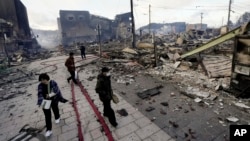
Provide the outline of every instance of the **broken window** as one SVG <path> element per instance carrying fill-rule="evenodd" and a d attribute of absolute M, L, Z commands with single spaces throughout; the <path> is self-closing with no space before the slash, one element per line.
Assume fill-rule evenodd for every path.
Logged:
<path fill-rule="evenodd" d="M 68 19 L 69 21 L 73 21 L 74 19 L 74 17 L 73 16 L 69 16 Z"/>
<path fill-rule="evenodd" d="M 78 18 L 78 20 L 83 20 L 84 18 L 84 16 L 80 15 Z"/>

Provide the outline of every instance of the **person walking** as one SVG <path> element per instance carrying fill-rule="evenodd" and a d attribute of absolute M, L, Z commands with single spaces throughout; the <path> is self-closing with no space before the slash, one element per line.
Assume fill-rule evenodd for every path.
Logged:
<path fill-rule="evenodd" d="M 48 137 L 52 134 L 52 129 L 51 112 L 51 108 L 53 111 L 55 119 L 55 123 L 57 123 L 57 125 L 60 121 L 60 116 L 59 112 L 58 103 L 62 97 L 62 95 L 60 89 L 59 89 L 57 84 L 54 80 L 50 80 L 50 76 L 45 73 L 43 73 L 39 75 L 39 79 L 40 83 L 38 86 L 38 97 L 37 104 L 40 108 L 42 106 L 45 117 L 46 126 L 47 130 L 46 131 L 45 136 Z M 50 104 L 45 106 L 46 105 L 43 105 L 46 100 L 50 101 Z M 44 107 L 49 106 L 46 108 Z"/>
<path fill-rule="evenodd" d="M 85 48 L 86 47 L 82 44 L 80 47 L 82 60 L 83 58 L 86 59 Z"/>
<path fill-rule="evenodd" d="M 69 53 L 69 58 L 66 60 L 65 65 L 67 68 L 71 76 L 68 78 L 67 79 L 68 83 L 69 83 L 71 79 L 72 79 L 75 84 L 77 84 L 77 82 L 75 78 L 75 68 L 74 57 L 74 53 L 72 52 Z"/>
<path fill-rule="evenodd" d="M 112 92 L 111 82 L 109 70 L 107 67 L 103 67 L 100 74 L 99 74 L 97 78 L 97 82 L 95 90 L 99 95 L 100 100 L 103 102 L 104 109 L 103 110 L 103 115 L 107 117 L 108 117 L 110 124 L 115 127 L 119 124 L 117 124 L 115 115 L 114 111 L 111 106 L 111 102 Z"/>

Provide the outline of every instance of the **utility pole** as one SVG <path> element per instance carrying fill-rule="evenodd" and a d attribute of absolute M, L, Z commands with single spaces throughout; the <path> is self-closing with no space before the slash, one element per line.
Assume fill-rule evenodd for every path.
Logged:
<path fill-rule="evenodd" d="M 100 24 L 98 24 L 97 27 L 98 32 L 99 44 L 99 53 L 100 59 L 102 55 L 100 54 L 102 54 L 101 51 L 101 40 L 100 27 L 101 29 Z"/>
<path fill-rule="evenodd" d="M 151 5 L 149 5 L 149 26 L 148 24 L 149 32 L 149 36 L 151 33 Z"/>
<path fill-rule="evenodd" d="M 130 0 L 131 6 L 131 13 L 132 27 L 132 47 L 135 48 L 136 47 L 135 42 L 135 26 L 134 19 L 133 6 L 133 0 Z"/>
<path fill-rule="evenodd" d="M 201 14 L 201 25 L 200 29 L 202 30 L 202 25 L 203 13 L 199 13 Z"/>
<path fill-rule="evenodd" d="M 229 5 L 228 12 L 228 16 L 227 27 L 227 31 L 229 31 L 229 28 L 230 24 L 229 26 L 230 22 L 230 18 L 231 8 L 232 0 L 229 0 Z"/>
<path fill-rule="evenodd" d="M 6 42 L 7 38 L 6 34 L 4 32 L 4 49 L 6 56 L 8 64 L 8 67 L 10 67 L 10 61 L 9 58 L 10 60 L 6 46 Z"/>
<path fill-rule="evenodd" d="M 157 49 L 155 39 L 155 32 L 153 32 L 153 41 L 154 51 L 154 55 L 155 59 L 154 57 L 155 61 L 155 67 L 159 66 L 158 65 L 157 57 L 158 59 L 157 54 Z"/>

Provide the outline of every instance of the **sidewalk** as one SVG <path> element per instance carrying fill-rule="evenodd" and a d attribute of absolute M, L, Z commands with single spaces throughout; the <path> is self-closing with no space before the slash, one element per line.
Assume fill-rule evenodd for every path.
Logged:
<path fill-rule="evenodd" d="M 37 77 L 33 80 L 31 80 L 31 85 L 26 88 L 28 92 L 31 96 L 24 95 L 4 101 L 0 102 L 2 114 L 0 116 L 0 140 L 4 141 L 16 135 L 23 125 L 28 124 L 32 127 L 38 128 L 42 128 L 45 124 L 43 112 L 36 104 L 37 100 L 37 84 L 38 86 Z M 66 79 L 68 75 L 68 73 L 64 65 L 64 62 L 67 56 L 61 56 L 57 57 L 51 58 L 47 60 L 36 61 L 30 64 L 29 70 L 36 70 L 43 69 L 39 72 L 49 72 L 52 70 L 56 70 L 48 74 L 58 83 L 63 95 L 69 102 L 65 104 L 60 103 L 59 106 L 61 116 L 61 120 L 60 124 L 55 124 L 53 115 L 53 132 L 52 136 L 47 139 L 50 141 L 78 141 L 78 133 L 76 115 L 71 103 L 72 101 L 71 85 L 67 83 Z M 117 141 L 169 141 L 173 139 L 152 122 L 139 111 L 131 105 L 118 94 L 117 94 L 120 100 L 121 101 L 117 104 L 112 103 L 112 107 L 116 111 L 123 108 L 127 110 L 129 116 L 123 117 L 116 112 L 116 116 L 118 124 L 118 128 L 113 128 L 105 117 L 105 121 L 112 133 L 113 138 Z M 80 118 L 83 135 L 85 141 L 106 141 L 108 140 L 105 134 L 101 131 L 101 127 L 94 112 L 78 86 L 74 86 L 77 107 L 80 114 Z M 102 113 L 102 104 L 94 90 L 96 82 L 96 77 L 91 81 L 86 80 L 91 76 L 97 76 L 98 72 L 95 71 L 87 66 L 79 72 L 79 80 L 80 80 L 98 109 Z M 94 61 L 92 60 L 96 59 L 88 55 L 87 56 L 88 60 L 84 60 L 76 63 L 76 66 Z M 44 67 L 40 63 L 46 61 L 47 66 L 57 63 L 56 66 L 52 66 L 42 69 Z M 76 57 L 75 61 L 80 60 L 80 57 Z M 45 130 L 41 133 L 44 134 Z"/>

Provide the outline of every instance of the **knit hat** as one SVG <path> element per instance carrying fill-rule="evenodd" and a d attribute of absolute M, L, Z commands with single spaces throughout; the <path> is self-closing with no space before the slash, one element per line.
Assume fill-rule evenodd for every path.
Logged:
<path fill-rule="evenodd" d="M 103 67 L 101 71 L 104 72 L 109 72 L 110 69 L 106 67 Z"/>

